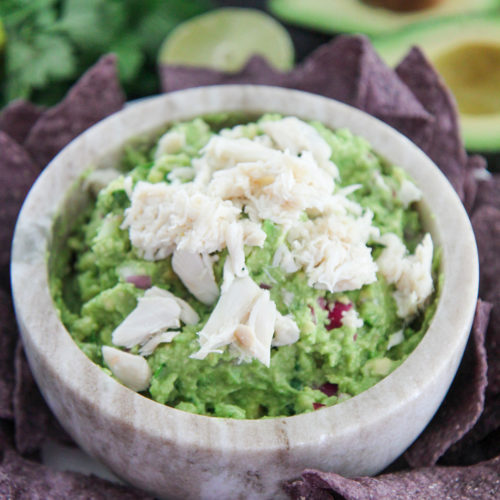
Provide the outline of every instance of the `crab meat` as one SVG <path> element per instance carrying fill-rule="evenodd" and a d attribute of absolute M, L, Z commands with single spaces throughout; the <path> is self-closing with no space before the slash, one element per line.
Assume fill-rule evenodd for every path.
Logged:
<path fill-rule="evenodd" d="M 165 297 L 170 298 L 176 301 L 180 308 L 180 320 L 184 323 L 188 325 L 197 324 L 199 321 L 199 317 L 195 310 L 191 307 L 189 303 L 182 299 L 176 296 L 169 291 L 156 287 L 152 287 L 145 293 L 145 297 L 154 297 L 152 296 Z"/>
<path fill-rule="evenodd" d="M 143 356 L 147 356 L 151 355 L 158 346 L 162 343 L 168 343 L 172 341 L 181 331 L 169 331 L 167 332 L 161 332 L 156 334 L 151 338 L 140 348 L 139 353 Z"/>
<path fill-rule="evenodd" d="M 102 351 L 103 359 L 113 374 L 118 380 L 131 389 L 138 392 L 146 390 L 149 386 L 152 374 L 148 364 L 145 358 L 141 356 L 125 352 L 109 346 L 103 346 Z"/>
<path fill-rule="evenodd" d="M 136 345 L 145 343 L 154 333 L 171 328 L 178 328 L 180 324 L 181 309 L 177 301 L 169 297 L 157 296 L 146 292 L 145 296 L 138 299 L 138 303 L 136 307 L 112 333 L 112 341 L 114 345 L 130 348 Z"/>
<path fill-rule="evenodd" d="M 190 357 L 197 359 L 203 359 L 211 352 L 222 352 L 220 348 L 230 345 L 242 357 L 254 357 L 269 367 L 270 359 L 270 347 L 276 319 L 276 306 L 270 298 L 269 291 L 261 289 L 249 276 L 240 278 L 236 276 L 227 289 L 223 292 L 210 317 L 202 330 L 198 333 L 201 349 Z"/>
<path fill-rule="evenodd" d="M 179 131 L 172 130 L 167 132 L 159 139 L 157 148 L 155 154 L 155 161 L 165 155 L 178 153 L 184 147 L 186 143 L 186 139 L 185 134 Z"/>
<path fill-rule="evenodd" d="M 227 226 L 226 233 L 226 243 L 228 251 L 228 258 L 230 262 L 232 274 L 239 277 L 242 277 L 248 274 L 248 271 L 245 264 L 245 257 L 243 239 L 243 229 L 241 225 L 237 223 L 232 223 Z"/>
<path fill-rule="evenodd" d="M 291 154 L 298 155 L 304 152 L 311 152 L 316 162 L 323 168 L 333 177 L 337 177 L 339 173 L 337 168 L 330 160 L 332 152 L 330 146 L 312 126 L 295 117 L 287 117 L 280 120 L 272 121 L 267 121 L 261 124 L 261 128 L 268 134 L 282 151 L 288 150 Z"/>
<path fill-rule="evenodd" d="M 219 290 L 213 274 L 212 262 L 208 254 L 193 253 L 182 250 L 175 250 L 172 257 L 172 267 L 174 271 L 192 295 L 205 304 L 210 305 L 214 303 L 219 295 Z"/>
<path fill-rule="evenodd" d="M 294 343 L 299 340 L 300 332 L 299 328 L 294 320 L 288 315 L 284 316 L 277 312 L 275 324 L 275 330 L 274 337 L 272 341 L 272 346 L 280 346 L 289 345 Z"/>

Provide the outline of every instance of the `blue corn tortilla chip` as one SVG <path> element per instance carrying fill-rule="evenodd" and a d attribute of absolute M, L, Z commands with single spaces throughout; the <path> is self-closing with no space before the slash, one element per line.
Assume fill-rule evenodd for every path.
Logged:
<path fill-rule="evenodd" d="M 463 202 L 464 206 L 469 214 L 471 214 L 475 206 L 476 201 L 476 197 L 478 193 L 478 188 L 481 182 L 481 179 L 489 177 L 490 175 L 487 171 L 487 164 L 485 158 L 479 155 L 471 155 L 467 157 L 466 170 L 463 189 L 464 187 Z"/>
<path fill-rule="evenodd" d="M 415 46 L 399 64 L 396 69 L 397 74 L 434 118 L 432 129 L 430 144 L 418 144 L 418 140 L 414 140 L 440 168 L 447 177 L 457 192 L 461 199 L 463 199 L 467 160 L 465 150 L 460 135 L 457 108 L 454 98 L 439 75 L 420 50 Z"/>
<path fill-rule="evenodd" d="M 100 478 L 73 472 L 57 471 L 38 462 L 33 458 L 29 459 L 21 456 L 14 448 L 12 423 L 0 419 L 0 498 L 9 499 L 30 500 L 34 499 L 47 500 L 87 499 L 98 500 L 154 500 L 150 495 L 129 486 L 122 486 Z"/>
<path fill-rule="evenodd" d="M 46 438 L 51 416 L 41 395 L 36 385 L 24 354 L 22 343 L 19 338 L 16 349 L 15 356 L 15 379 L 16 381 L 13 402 L 15 422 L 15 442 L 17 450 L 23 454 L 30 454 L 39 450 Z"/>
<path fill-rule="evenodd" d="M 484 410 L 480 418 L 472 430 L 462 439 L 451 447 L 439 461 L 441 464 L 450 465 L 472 465 L 481 461 L 488 460 L 496 456 L 500 455 L 500 395 L 492 396 L 487 395 L 485 399 Z"/>
<path fill-rule="evenodd" d="M 304 471 L 302 475 L 303 479 L 301 486 L 295 482 L 285 486 L 285 490 L 289 492 L 294 499 L 306 499 L 311 500 L 329 498 L 324 495 L 329 494 L 334 498 L 342 498 L 346 500 L 383 500 L 388 499 L 423 500 L 478 500 L 495 499 L 500 497 L 500 457 L 468 467 L 455 467 L 439 466 L 416 469 L 382 475 L 376 478 L 372 477 L 345 478 L 337 474 L 310 470 Z"/>
<path fill-rule="evenodd" d="M 15 428 L 15 443 L 17 451 L 23 455 L 38 452 L 47 438 L 52 438 L 63 443 L 73 445 L 73 441 L 62 428 L 53 415 L 44 400 L 35 382 L 25 356 L 21 340 L 19 339 L 15 353 L 15 385 L 13 397 L 13 404 Z"/>
<path fill-rule="evenodd" d="M 425 135 L 428 123 L 432 122 L 433 118 L 424 108 L 394 72 L 379 58 L 368 39 L 363 36 L 339 36 L 334 41 L 319 48 L 300 66 L 293 73 L 292 84 L 296 88 L 335 99 L 358 108 L 384 121 L 409 137 Z"/>
<path fill-rule="evenodd" d="M 413 141 L 425 144 L 430 138 L 431 124 L 435 121 L 393 70 L 386 66 L 380 58 L 369 41 L 364 37 L 351 38 L 346 36 L 337 38 L 335 43 L 339 44 L 339 63 L 346 52 L 348 52 L 353 44 L 359 44 L 361 48 L 360 73 L 358 84 L 358 95 L 353 105 L 382 120 L 397 129 Z"/>
<path fill-rule="evenodd" d="M 38 499 L 62 500 L 75 499 L 110 500 L 154 500 L 151 496 L 134 488 L 115 484 L 95 476 L 89 476 L 72 472 L 56 471 L 34 461 L 21 457 L 11 447 L 4 449 L 2 460 L 0 464 L 0 498 L 25 500 Z"/>
<path fill-rule="evenodd" d="M 288 494 L 290 498 L 298 500 L 330 500 L 335 499 L 340 497 L 332 495 L 327 489 L 317 488 L 314 486 L 303 480 L 297 480 L 284 485 L 284 489 Z"/>
<path fill-rule="evenodd" d="M 482 205 L 473 212 L 471 219 L 476 238 L 476 242 L 478 247 L 480 270 L 480 296 L 493 303 L 500 293 L 498 282 L 498 276 L 500 276 L 500 260 L 498 257 L 500 254 L 500 210 L 494 206 L 490 205 Z"/>
<path fill-rule="evenodd" d="M 285 86 L 287 78 L 286 75 L 276 70 L 269 65 L 265 59 L 259 56 L 253 56 L 239 72 L 235 73 L 227 73 L 211 69 L 177 65 L 170 65 L 160 66 L 159 69 L 163 92 L 168 92 L 206 85 L 246 83 Z"/>
<path fill-rule="evenodd" d="M 18 335 L 10 297 L 6 291 L 0 289 L 0 419 L 11 419 L 14 417 L 13 404 L 12 405 L 15 382 L 14 369 L 14 354 Z"/>
<path fill-rule="evenodd" d="M 428 125 L 435 120 L 396 74 L 384 64 L 375 52 L 369 40 L 363 36 L 339 36 L 333 41 L 318 48 L 304 62 L 288 73 L 276 71 L 258 56 L 252 58 L 239 73 L 227 73 L 201 68 L 173 65 L 162 65 L 159 69 L 164 92 L 205 85 L 240 83 L 262 84 L 292 88 L 319 94 L 359 108 L 381 119 L 412 139 L 422 142 L 428 141 L 432 132 Z"/>
<path fill-rule="evenodd" d="M 486 336 L 486 346 L 489 363 L 488 368 L 488 378 L 487 395 L 494 396 L 500 394 L 500 265 L 500 210 L 493 205 L 483 205 L 474 211 L 471 220 L 475 233 L 479 256 L 480 270 L 480 296 L 493 304 L 489 326 Z"/>
<path fill-rule="evenodd" d="M 42 169 L 65 145 L 92 125 L 123 107 L 125 101 L 125 97 L 118 80 L 116 61 L 116 56 L 110 54 L 103 57 L 80 78 L 60 103 L 44 112 L 31 129 L 24 144 L 27 150 Z"/>
<path fill-rule="evenodd" d="M 14 229 L 17 216 L 25 197 L 40 171 L 26 151 L 14 140 L 4 132 L 0 131 L 0 176 L 2 180 L 0 187 L 0 285 L 7 289 L 9 288 L 8 279 L 8 268 L 10 260 L 10 248 Z"/>
<path fill-rule="evenodd" d="M 479 181 L 477 181 L 477 193 L 474 202 L 474 210 L 475 210 L 482 206 L 487 205 L 492 206 L 500 210 L 500 173 L 494 173 L 490 175 L 483 175 Z"/>
<path fill-rule="evenodd" d="M 430 423 L 418 439 L 405 453 L 405 457 L 410 467 L 426 467 L 434 465 L 443 454 L 455 443 L 465 436 L 472 428 L 479 418 L 484 408 L 485 389 L 487 384 L 487 373 L 486 352 L 484 342 L 492 304 L 478 300 L 472 333 L 460 367 L 445 400 Z"/>
<path fill-rule="evenodd" d="M 22 99 L 18 99 L 8 104 L 0 113 L 0 130 L 7 134 L 13 139 L 20 144 L 23 144 L 32 127 L 40 117 L 44 110 L 45 109 Z"/>

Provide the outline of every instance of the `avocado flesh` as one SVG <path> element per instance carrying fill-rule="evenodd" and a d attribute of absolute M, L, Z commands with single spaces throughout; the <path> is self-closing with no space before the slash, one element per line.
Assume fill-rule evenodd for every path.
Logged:
<path fill-rule="evenodd" d="M 440 55 L 433 60 L 435 66 L 455 96 L 459 110 L 461 114 L 479 115 L 500 114 L 500 34 L 498 45 L 483 43 L 474 43 L 464 44 Z"/>
<path fill-rule="evenodd" d="M 268 5 L 270 11 L 279 18 L 290 23 L 329 33 L 362 33 L 371 36 L 386 34 L 415 23 L 432 19 L 467 13 L 482 12 L 500 8 L 500 0 L 444 0 L 429 8 L 412 12 L 396 12 L 388 9 L 372 6 L 359 0 L 269 0 Z"/>
<path fill-rule="evenodd" d="M 405 30 L 387 36 L 374 38 L 373 43 L 380 56 L 391 66 L 396 66 L 413 45 L 420 47 L 439 72 L 455 96 L 460 114 L 460 123 L 465 144 L 468 150 L 485 152 L 500 151 L 500 13 L 476 16 L 465 16 L 438 21 L 431 23 L 415 25 Z"/>

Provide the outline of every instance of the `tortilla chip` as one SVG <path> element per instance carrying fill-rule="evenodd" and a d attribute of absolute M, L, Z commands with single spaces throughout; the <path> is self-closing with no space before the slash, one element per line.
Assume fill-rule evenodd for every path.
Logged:
<path fill-rule="evenodd" d="M 483 205 L 474 211 L 471 220 L 475 233 L 479 256 L 480 272 L 480 296 L 486 300 L 494 303 L 496 296 L 500 294 L 499 278 L 500 274 L 500 210 L 494 206 L 488 205 Z"/>
<path fill-rule="evenodd" d="M 413 140 L 417 139 L 421 141 L 433 130 L 427 128 L 433 118 L 392 70 L 386 66 L 378 56 L 367 38 L 363 36 L 339 36 L 333 41 L 320 47 L 290 73 L 282 73 L 269 66 L 265 60 L 257 56 L 253 57 L 239 73 L 228 73 L 193 67 L 164 65 L 159 67 L 164 92 L 205 85 L 243 83 L 272 85 L 293 88 L 318 94 L 338 100 L 366 111 L 395 127 Z"/>
<path fill-rule="evenodd" d="M 18 334 L 11 302 L 9 294 L 0 288 L 0 418 L 6 419 L 10 419 L 14 417 L 14 413 L 12 404 L 15 381 L 14 376 L 14 356 L 17 339 Z"/>
<path fill-rule="evenodd" d="M 65 145 L 66 145 L 75 137 L 92 125 L 122 108 L 125 101 L 125 97 L 118 80 L 115 54 L 110 54 L 103 57 L 81 77 L 59 104 L 45 111 L 32 128 L 25 142 L 25 147 L 42 169 Z"/>
<path fill-rule="evenodd" d="M 292 499 L 303 500 L 329 500 L 336 499 L 328 491 L 320 488 L 317 488 L 313 485 L 306 482 L 302 480 L 297 480 L 284 485 L 284 489 Z"/>
<path fill-rule="evenodd" d="M 479 420 L 470 432 L 462 439 L 450 448 L 440 460 L 440 463 L 447 465 L 472 465 L 478 462 L 491 459 L 496 456 L 500 455 L 500 395 L 494 396 L 486 396 L 484 410 Z"/>
<path fill-rule="evenodd" d="M 3 460 L 3 457 L 5 450 L 13 448 L 13 442 L 12 437 L 14 433 L 13 430 L 13 422 L 9 420 L 5 420 L 0 418 L 0 467 Z"/>
<path fill-rule="evenodd" d="M 484 343 L 487 326 L 492 305 L 486 302 L 478 300 L 472 332 L 469 342 L 457 374 L 445 400 L 430 423 L 418 439 L 405 453 L 405 457 L 410 467 L 426 467 L 434 465 L 450 446 L 460 440 L 472 428 L 479 418 L 483 410 L 484 404 L 485 390 L 487 383 L 487 372 L 486 353 Z"/>
<path fill-rule="evenodd" d="M 4 453 L 3 461 L 0 465 L 0 497 L 11 499 L 45 499 L 56 500 L 79 499 L 106 500 L 154 500 L 151 496 L 134 488 L 115 484 L 95 476 L 88 476 L 78 473 L 56 471 L 36 462 L 23 458 L 12 449 L 7 448 Z"/>
<path fill-rule="evenodd" d="M 358 96 L 353 105 L 382 120 L 395 128 L 415 142 L 424 144 L 430 140 L 431 125 L 434 119 L 426 110 L 403 82 L 399 78 L 392 69 L 385 65 L 366 38 L 362 37 L 355 39 L 351 37 L 342 37 L 340 41 L 347 45 L 354 43 L 360 43 L 363 49 L 360 65 L 361 72 L 358 87 Z M 340 50 L 339 57 L 343 56 L 344 50 Z"/>
<path fill-rule="evenodd" d="M 476 198 L 478 190 L 478 186 L 481 178 L 485 178 L 491 175 L 487 171 L 487 164 L 485 158 L 479 155 L 472 155 L 467 157 L 466 169 L 466 173 L 464 181 L 464 189 L 463 204 L 469 214 L 471 214 L 475 205 Z"/>
<path fill-rule="evenodd" d="M 2 181 L 0 185 L 0 279 L 4 288 L 9 288 L 8 269 L 10 258 L 10 250 L 14 228 L 17 216 L 25 197 L 38 174 L 39 170 L 28 154 L 20 145 L 4 132 L 0 131 L 0 177 Z"/>
<path fill-rule="evenodd" d="M 34 380 L 29 366 L 25 357 L 21 340 L 19 339 L 16 349 L 15 356 L 15 371 L 16 381 L 13 401 L 15 421 L 15 441 L 17 450 L 23 454 L 29 454 L 39 450 L 46 438 L 51 416 Z"/>
<path fill-rule="evenodd" d="M 73 441 L 56 420 L 44 400 L 33 377 L 31 370 L 25 356 L 21 340 L 19 339 L 15 353 L 15 385 L 13 403 L 15 426 L 15 441 L 17 450 L 23 454 L 29 454 L 39 451 L 46 439 L 51 438 L 59 442 L 69 445 L 74 445 Z"/>
<path fill-rule="evenodd" d="M 6 133 L 13 139 L 20 144 L 23 144 L 29 132 L 35 123 L 39 118 L 43 112 L 44 108 L 35 105 L 22 99 L 18 99 L 8 104 L 0 113 L 0 130 Z"/>
<path fill-rule="evenodd" d="M 373 477 L 363 477 L 348 479 L 334 473 L 330 473 L 313 470 L 307 470 L 302 474 L 304 486 L 300 488 L 301 496 L 295 496 L 291 498 L 322 498 L 308 495 L 318 492 L 341 496 L 347 500 L 410 499 L 420 500 L 487 499 L 499 498 L 500 492 L 500 456 L 492 460 L 468 467 L 452 467 L 440 466 L 416 469 Z M 289 492 L 293 493 L 289 486 L 284 486 Z"/>
<path fill-rule="evenodd" d="M 488 176 L 487 175 L 483 175 L 477 184 L 477 193 L 474 202 L 474 209 L 477 209 L 482 206 L 489 205 L 494 207 L 500 210 L 500 173 L 495 173 Z"/>
<path fill-rule="evenodd" d="M 464 196 L 464 187 L 466 171 L 466 153 L 460 135 L 457 107 L 454 98 L 439 75 L 428 61 L 420 49 L 414 47 L 396 68 L 396 72 L 422 104 L 427 111 L 435 117 L 429 144 L 418 144 L 440 168 L 454 187 L 462 200 Z"/>
<path fill-rule="evenodd" d="M 362 63 L 367 44 L 364 37 L 357 37 L 341 36 L 331 42 L 318 48 L 299 66 L 293 72 L 293 84 L 298 89 L 318 94 L 341 101 L 352 106 L 357 106 L 364 103 L 363 99 L 368 90 L 368 81 L 363 76 Z"/>
<path fill-rule="evenodd" d="M 483 413 L 477 424 L 473 430 L 476 433 L 471 437 L 478 440 L 483 440 L 490 434 L 500 430 L 500 394 L 494 394 L 496 395 L 488 394 L 486 395 L 485 406 Z M 500 454 L 500 438 L 497 442 L 498 449 L 497 450 Z"/>
<path fill-rule="evenodd" d="M 210 85 L 248 83 L 266 85 L 285 85 L 286 75 L 276 70 L 268 64 L 266 60 L 259 56 L 253 56 L 239 72 L 233 73 L 228 73 L 210 69 L 187 66 L 173 65 L 162 65 L 159 69 L 163 93 L 195 87 Z"/>
<path fill-rule="evenodd" d="M 490 322 L 486 337 L 487 354 L 489 362 L 488 369 L 488 381 L 487 394 L 492 396 L 500 394 L 500 265 L 500 209 L 490 205 L 482 205 L 474 211 L 471 220 L 475 233 L 479 256 L 480 272 L 480 296 L 493 304 Z"/>
<path fill-rule="evenodd" d="M 401 132 L 406 133 L 410 123 L 415 121 L 421 126 L 432 120 L 432 118 L 394 72 L 379 57 L 366 37 L 362 36 L 339 36 L 334 41 L 319 48 L 300 66 L 295 70 L 293 77 L 295 88 L 323 95 L 343 102 L 363 110 L 391 124 L 397 124 Z"/>

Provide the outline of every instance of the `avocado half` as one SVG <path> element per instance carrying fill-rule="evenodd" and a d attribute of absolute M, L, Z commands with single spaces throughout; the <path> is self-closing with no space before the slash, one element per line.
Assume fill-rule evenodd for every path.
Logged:
<path fill-rule="evenodd" d="M 373 44 L 380 55 L 389 65 L 394 66 L 401 60 L 412 46 L 418 45 L 437 69 L 454 95 L 459 109 L 462 134 L 467 150 L 484 152 L 500 151 L 500 13 L 483 16 L 463 16 L 435 22 L 416 25 L 391 35 L 373 39 Z"/>
<path fill-rule="evenodd" d="M 399 12 L 385 8 L 376 7 L 360 0 L 268 0 L 268 8 L 273 14 L 287 22 L 298 25 L 329 33 L 363 33 L 370 36 L 385 34 L 405 27 L 414 23 L 455 15 L 489 11 L 500 8 L 500 0 L 443 0 L 435 5 L 418 11 L 406 12 Z"/>

